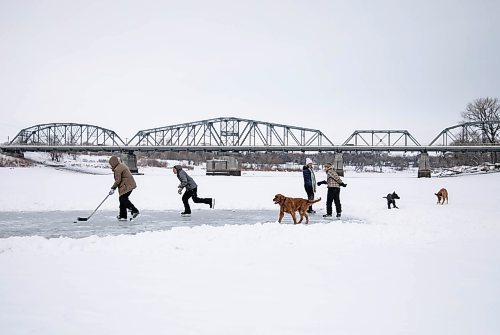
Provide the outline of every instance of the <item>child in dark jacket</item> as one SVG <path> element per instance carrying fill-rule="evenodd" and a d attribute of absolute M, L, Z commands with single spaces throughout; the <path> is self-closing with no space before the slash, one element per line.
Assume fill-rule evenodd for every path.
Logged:
<path fill-rule="evenodd" d="M 173 171 L 177 176 L 180 182 L 178 189 L 178 193 L 182 195 L 182 191 L 185 187 L 186 190 L 183 195 L 182 199 L 184 206 L 184 212 L 181 213 L 181 215 L 185 215 L 187 216 L 191 214 L 191 210 L 188 201 L 192 196 L 194 203 L 201 203 L 208 204 L 212 209 L 215 202 L 213 198 L 199 198 L 197 195 L 197 185 L 193 179 L 184 171 L 180 165 L 173 166 Z"/>

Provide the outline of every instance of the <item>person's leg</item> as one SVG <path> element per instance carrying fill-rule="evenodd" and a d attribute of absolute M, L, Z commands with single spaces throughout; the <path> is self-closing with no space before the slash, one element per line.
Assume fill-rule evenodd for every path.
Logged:
<path fill-rule="evenodd" d="M 130 210 L 132 214 L 137 213 L 139 213 L 139 211 L 130 200 L 129 198 L 132 192 L 131 190 L 130 192 L 128 192 L 127 200 L 128 204 L 127 205 L 127 209 L 129 209 Z"/>
<path fill-rule="evenodd" d="M 314 200 L 314 191 L 312 186 L 304 186 L 306 191 L 308 200 Z M 310 204 L 308 211 L 309 213 L 313 212 L 312 204 L 311 206 Z"/>
<path fill-rule="evenodd" d="M 330 187 L 329 186 L 327 193 L 326 207 L 327 213 L 325 214 L 329 215 L 332 215 L 332 203 L 334 199 L 334 188 Z"/>
<path fill-rule="evenodd" d="M 188 202 L 189 199 L 192 195 L 192 190 L 186 190 L 184 193 L 183 197 L 182 195 L 182 199 L 184 206 L 185 210 L 184 211 L 185 214 L 190 214 L 191 212 L 190 206 Z"/>
<path fill-rule="evenodd" d="M 212 199 L 210 198 L 199 198 L 197 195 L 197 188 L 196 188 L 192 190 L 192 196 L 193 202 L 198 203 L 202 203 L 207 204 L 211 206 L 212 202 Z"/>
<path fill-rule="evenodd" d="M 132 191 L 130 191 L 119 196 L 120 208 L 119 218 L 127 218 L 127 210 L 130 206 L 131 203 L 130 202 L 129 198 L 128 198 L 131 192 Z"/>
<path fill-rule="evenodd" d="M 336 187 L 331 189 L 335 190 L 333 192 L 333 197 L 336 209 L 337 216 L 339 216 L 341 214 L 342 210 L 340 200 L 340 188 Z"/>

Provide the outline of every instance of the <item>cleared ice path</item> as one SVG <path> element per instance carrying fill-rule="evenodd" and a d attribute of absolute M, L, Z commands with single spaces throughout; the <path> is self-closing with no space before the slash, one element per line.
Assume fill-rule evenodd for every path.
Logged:
<path fill-rule="evenodd" d="M 48 238 L 66 237 L 81 238 L 94 235 L 101 236 L 128 234 L 135 234 L 148 231 L 159 231 L 168 230 L 174 227 L 190 227 L 204 225 L 222 226 L 227 225 L 266 223 L 275 224 L 278 214 L 278 210 L 194 210 L 191 217 L 181 217 L 178 211 L 142 211 L 140 217 L 133 221 L 121 222 L 116 219 L 117 211 L 99 211 L 88 221 L 77 221 L 77 217 L 88 217 L 92 211 L 70 211 L 18 212 L 0 212 L 0 238 L 5 238 L 13 236 L 40 236 Z M 365 223 L 353 218 L 345 217 L 341 221 L 324 219 L 320 213 L 310 215 L 310 224 L 331 222 L 336 223 Z M 292 224 L 291 216 L 286 213 L 282 224 Z"/>

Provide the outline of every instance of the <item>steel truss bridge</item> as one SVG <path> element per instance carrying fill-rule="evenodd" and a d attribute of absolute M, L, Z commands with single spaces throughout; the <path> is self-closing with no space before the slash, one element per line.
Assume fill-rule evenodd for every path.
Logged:
<path fill-rule="evenodd" d="M 114 131 L 96 126 L 86 124 L 66 123 L 51 123 L 37 125 L 27 128 L 21 130 L 9 144 L 36 146 L 81 146 L 122 146 L 126 145 L 124 142 Z"/>
<path fill-rule="evenodd" d="M 0 150 L 7 152 L 46 151 L 79 152 L 84 151 L 95 152 L 99 151 L 114 152 L 182 151 L 199 152 L 370 152 L 376 151 L 395 152 L 500 152 L 500 138 L 496 138 L 496 144 L 487 144 L 488 130 L 500 130 L 500 121 L 469 122 L 443 129 L 429 145 L 422 145 L 406 130 L 357 130 L 340 145 L 335 145 L 319 130 L 230 117 L 212 119 L 138 131 L 126 144 L 114 131 L 93 125 L 72 123 L 54 123 L 37 125 L 23 129 L 8 144 L 0 145 Z"/>
<path fill-rule="evenodd" d="M 139 131 L 129 142 L 128 145 L 141 146 L 205 146 L 229 147 L 239 146 L 263 146 L 267 147 L 278 146 L 299 146 L 306 147 L 314 145 L 321 146 L 325 141 L 330 145 L 334 145 L 322 132 L 318 130 L 237 118 L 217 118 L 207 120 Z"/>

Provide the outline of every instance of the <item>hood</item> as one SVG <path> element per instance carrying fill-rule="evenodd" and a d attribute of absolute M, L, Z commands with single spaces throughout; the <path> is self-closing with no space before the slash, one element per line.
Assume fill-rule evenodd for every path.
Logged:
<path fill-rule="evenodd" d="M 112 169 L 116 168 L 116 167 L 120 162 L 118 157 L 116 156 L 111 156 L 111 158 L 109 160 L 109 164 L 111 165 Z"/>
<path fill-rule="evenodd" d="M 174 168 L 175 168 L 177 172 L 181 171 L 182 169 L 181 165 L 175 165 Z"/>

